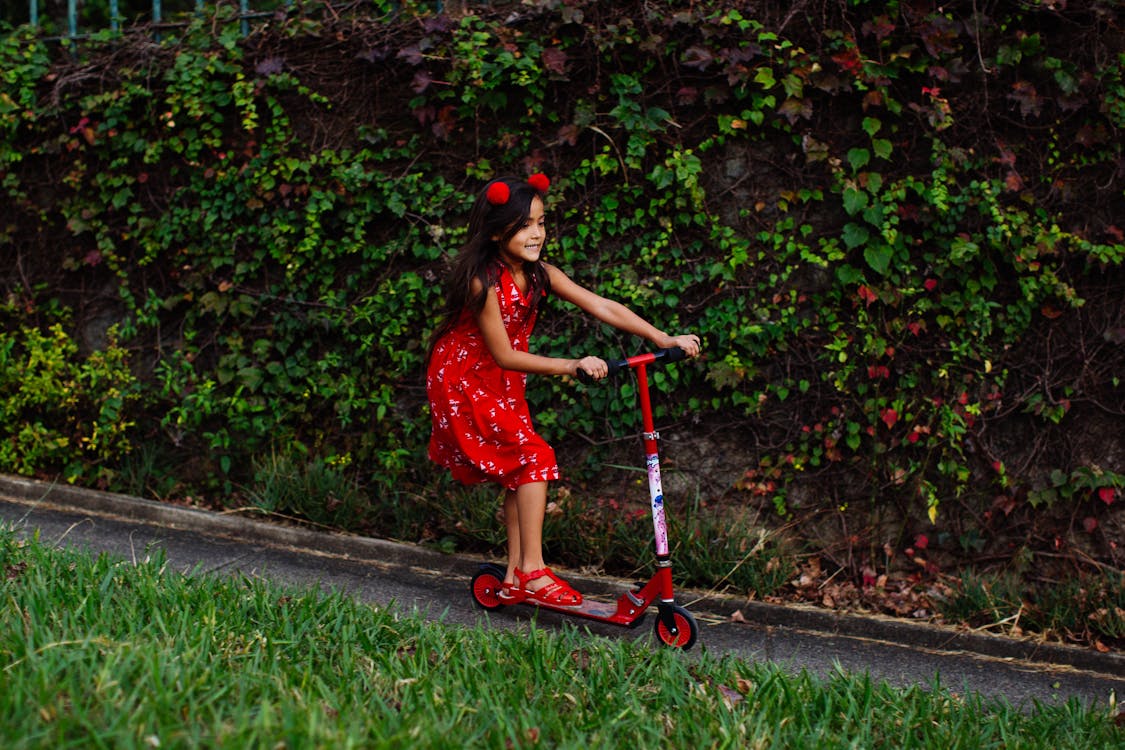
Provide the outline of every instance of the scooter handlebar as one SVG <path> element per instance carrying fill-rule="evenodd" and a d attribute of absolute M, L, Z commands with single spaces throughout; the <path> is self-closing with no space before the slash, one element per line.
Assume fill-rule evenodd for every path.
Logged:
<path fill-rule="evenodd" d="M 612 377 L 618 374 L 623 370 L 649 364 L 665 364 L 682 360 L 686 358 L 686 353 L 681 347 L 672 347 L 621 359 L 607 360 L 608 370 L 608 377 Z M 596 381 L 584 371 L 578 370 L 577 376 L 580 382 L 590 385 Z"/>

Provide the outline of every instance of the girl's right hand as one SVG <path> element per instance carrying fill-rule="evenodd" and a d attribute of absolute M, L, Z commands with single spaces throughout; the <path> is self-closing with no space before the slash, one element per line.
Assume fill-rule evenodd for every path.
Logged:
<path fill-rule="evenodd" d="M 584 372 L 595 380 L 599 380 L 608 376 L 608 365 L 603 359 L 593 356 L 587 356 L 576 361 L 574 374 L 577 376 L 579 371 Z"/>

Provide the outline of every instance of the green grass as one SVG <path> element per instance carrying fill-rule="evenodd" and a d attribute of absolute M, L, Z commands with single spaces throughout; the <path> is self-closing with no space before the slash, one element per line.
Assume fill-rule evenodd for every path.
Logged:
<path fill-rule="evenodd" d="M 523 632 L 496 631 L 434 623 L 319 591 L 286 589 L 265 581 L 183 575 L 169 570 L 160 556 L 136 562 L 52 548 L 0 528 L 0 748 L 465 748 L 765 747 L 776 748 L 1086 748 L 1119 746 L 1125 739 L 1104 708 L 1094 710 L 1077 703 L 1020 711 L 1002 702 L 955 695 L 937 685 L 903 691 L 861 676 L 836 675 L 828 679 L 790 674 L 774 666 L 591 637 L 574 628 L 556 634 L 531 627 Z"/>

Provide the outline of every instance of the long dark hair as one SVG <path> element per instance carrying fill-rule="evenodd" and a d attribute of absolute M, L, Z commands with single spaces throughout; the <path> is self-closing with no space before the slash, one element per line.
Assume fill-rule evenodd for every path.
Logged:
<path fill-rule="evenodd" d="M 490 181 L 479 194 L 470 212 L 467 241 L 461 248 L 452 263 L 446 286 L 446 296 L 441 322 L 435 330 L 430 342 L 428 359 L 438 341 L 455 326 L 465 309 L 475 316 L 483 309 L 489 290 L 495 285 L 500 273 L 499 248 L 510 240 L 528 221 L 534 197 L 543 198 L 542 192 L 525 181 L 507 176 Z M 523 269 L 529 282 L 527 298 L 534 313 L 540 301 L 550 290 L 548 274 L 542 263 L 538 261 L 524 262 Z M 497 183 L 504 183 L 508 188 L 508 199 L 500 204 L 493 204 L 488 199 L 489 188 Z M 474 280 L 481 281 L 481 290 L 474 294 L 472 289 Z"/>

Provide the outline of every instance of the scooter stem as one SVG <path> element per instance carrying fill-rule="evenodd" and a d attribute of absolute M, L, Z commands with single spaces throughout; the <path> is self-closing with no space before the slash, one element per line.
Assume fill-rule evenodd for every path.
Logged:
<path fill-rule="evenodd" d="M 646 364 L 642 363 L 635 365 L 644 433 L 643 433 L 654 534 L 655 548 L 658 564 L 666 561 L 669 555 L 669 548 L 659 460 L 658 435 L 655 430 L 649 391 Z"/>

